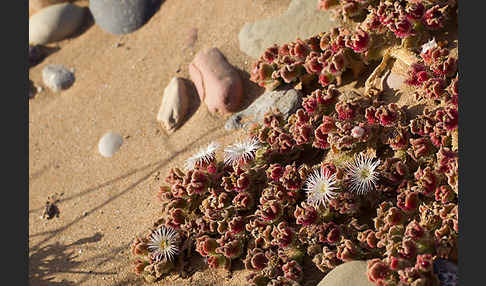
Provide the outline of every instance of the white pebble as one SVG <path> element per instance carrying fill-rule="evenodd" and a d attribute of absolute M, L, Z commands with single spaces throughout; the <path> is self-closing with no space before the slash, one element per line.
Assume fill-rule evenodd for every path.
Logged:
<path fill-rule="evenodd" d="M 105 134 L 100 140 L 98 145 L 98 149 L 100 154 L 105 157 L 112 157 L 120 148 L 123 142 L 123 140 L 122 136 L 117 133 L 112 132 L 110 131 Z"/>

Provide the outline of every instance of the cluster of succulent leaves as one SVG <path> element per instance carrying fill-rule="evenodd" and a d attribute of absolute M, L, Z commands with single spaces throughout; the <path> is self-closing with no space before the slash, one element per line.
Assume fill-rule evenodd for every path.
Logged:
<path fill-rule="evenodd" d="M 251 80 L 268 89 L 273 89 L 282 84 L 292 84 L 297 88 L 306 91 L 326 86 L 332 83 L 341 84 L 343 75 L 347 70 L 351 70 L 355 78 L 364 71 L 369 64 L 376 60 L 380 60 L 387 47 L 399 45 L 411 47 L 421 43 L 433 33 L 442 31 L 457 13 L 456 0 L 321 0 L 319 7 L 323 10 L 332 10 L 341 23 L 339 27 L 304 40 L 269 47 L 254 65 L 251 71 Z"/>
<path fill-rule="evenodd" d="M 184 262 L 190 256 L 201 255 L 210 267 L 231 269 L 232 261 L 239 260 L 253 273 L 247 277 L 249 285 L 299 285 L 303 280 L 303 264 L 305 259 L 311 260 L 324 274 L 346 261 L 368 260 L 368 278 L 378 285 L 439 285 L 438 275 L 433 271 L 433 261 L 439 258 L 457 261 L 458 211 L 458 83 L 457 60 L 448 46 L 440 43 L 421 50 L 421 46 L 431 40 L 425 30 L 443 28 L 451 15 L 443 17 L 433 11 L 451 12 L 456 1 L 389 1 L 344 0 L 326 1 L 325 9 L 336 7 L 343 17 L 363 16 L 354 34 L 348 34 L 341 28 L 305 40 L 269 48 L 255 66 L 251 78 L 263 86 L 275 87 L 282 82 L 307 85 L 309 91 L 302 101 L 302 107 L 286 120 L 279 111 L 267 112 L 262 124 L 255 124 L 248 132 L 249 139 L 258 140 L 260 146 L 252 160 L 245 160 L 229 165 L 215 159 L 188 171 L 172 168 L 157 195 L 161 203 L 162 214 L 145 237 L 137 237 L 132 245 L 136 272 L 152 281 L 172 271 L 184 268 Z M 413 50 L 421 59 L 411 66 L 407 83 L 417 88 L 416 97 L 428 105 L 421 114 L 412 118 L 406 108 L 393 103 L 385 104 L 381 96 L 340 92 L 333 81 L 348 67 L 360 69 L 360 63 L 367 63 L 381 32 L 381 36 L 415 43 Z M 377 170 L 380 176 L 373 191 L 361 195 L 351 191 L 346 166 L 359 153 L 381 159 Z M 317 168 L 336 176 L 337 195 L 326 205 L 312 205 L 307 201 L 304 187 L 310 173 Z M 175 261 L 153 259 L 148 246 L 151 232 L 162 226 L 174 228 L 179 234 L 178 247 L 180 251 Z M 413 26 L 408 35 L 390 28 L 405 29 L 406 24 L 395 23 L 415 10 L 420 4 L 424 12 L 405 17 Z M 357 14 L 350 15 L 350 4 L 359 7 Z M 396 24 L 385 24 L 385 18 Z"/>

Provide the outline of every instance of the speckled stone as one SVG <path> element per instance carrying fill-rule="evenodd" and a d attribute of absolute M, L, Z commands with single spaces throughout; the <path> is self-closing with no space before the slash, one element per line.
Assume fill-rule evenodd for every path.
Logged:
<path fill-rule="evenodd" d="M 42 76 L 44 84 L 53 91 L 56 92 L 69 88 L 73 84 L 75 80 L 74 73 L 73 73 L 62 65 L 50 64 L 45 67 L 42 71 Z"/>
<path fill-rule="evenodd" d="M 94 18 L 96 24 L 100 26 L 103 30 L 116 35 L 127 34 L 132 32 L 144 25 L 151 11 L 150 10 L 152 6 L 151 0 L 90 0 L 89 4 L 89 8 Z"/>
<path fill-rule="evenodd" d="M 98 144 L 98 150 L 101 155 L 105 157 L 112 157 L 120 148 L 123 142 L 123 139 L 121 135 L 117 133 L 110 131 L 109 131 L 101 138 Z"/>

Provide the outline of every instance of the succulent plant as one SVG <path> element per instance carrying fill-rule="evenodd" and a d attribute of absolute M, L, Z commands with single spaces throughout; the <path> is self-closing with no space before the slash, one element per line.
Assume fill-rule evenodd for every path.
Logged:
<path fill-rule="evenodd" d="M 454 17 L 456 2 L 447 0 L 417 1 L 321 0 L 318 6 L 324 10 L 332 10 L 345 25 L 310 38 L 268 48 L 253 66 L 250 79 L 264 87 L 274 88 L 285 82 L 305 91 L 302 106 L 286 120 L 279 110 L 272 110 L 265 115 L 262 123 L 251 126 L 247 138 L 224 148 L 222 162 L 217 160 L 218 143 L 214 142 L 188 159 L 184 170 L 172 168 L 156 195 L 162 206 L 162 214 L 146 236 L 135 237 L 131 247 L 136 272 L 151 282 L 184 267 L 184 257 L 192 255 L 201 255 L 210 267 L 231 270 L 232 261 L 240 259 L 251 273 L 247 278 L 249 285 L 298 285 L 305 280 L 302 266 L 305 259 L 314 263 L 319 270 L 326 273 L 345 261 L 368 260 L 368 279 L 378 285 L 437 285 L 443 277 L 434 272 L 434 264 L 440 259 L 457 260 L 458 212 L 458 60 L 448 43 L 436 41 L 432 33 L 439 33 Z M 427 106 L 419 116 L 411 117 L 406 107 L 384 101 L 379 89 L 372 92 L 345 94 L 339 87 L 349 68 L 355 78 L 375 60 L 383 60 L 368 79 L 375 79 L 390 56 L 399 54 L 406 51 L 409 68 L 407 84 L 415 87 L 417 100 L 423 101 Z"/>

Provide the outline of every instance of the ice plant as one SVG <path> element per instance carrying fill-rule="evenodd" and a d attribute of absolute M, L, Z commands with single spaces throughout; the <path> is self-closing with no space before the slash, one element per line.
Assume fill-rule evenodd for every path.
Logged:
<path fill-rule="evenodd" d="M 347 174 L 349 178 L 350 187 L 350 191 L 354 192 L 358 194 L 364 194 L 370 191 L 375 188 L 378 180 L 378 172 L 377 168 L 380 164 L 380 160 L 373 160 L 373 158 L 367 156 L 361 153 L 356 155 L 353 161 L 346 163 L 347 170 Z"/>
<path fill-rule="evenodd" d="M 229 146 L 224 149 L 224 163 L 231 166 L 236 163 L 245 163 L 250 161 L 255 158 L 255 151 L 258 149 L 260 145 L 257 139 L 251 139 L 247 140 L 241 141 Z"/>
<path fill-rule="evenodd" d="M 215 142 L 210 142 L 207 147 L 200 148 L 199 151 L 185 161 L 185 170 L 188 171 L 193 169 L 196 167 L 203 167 L 208 165 L 213 161 L 215 160 L 215 152 L 219 147 L 219 143 Z"/>
<path fill-rule="evenodd" d="M 160 261 L 163 259 L 170 261 L 172 261 L 175 255 L 179 252 L 178 243 L 178 235 L 174 228 L 162 226 L 156 230 L 151 234 L 148 246 L 149 251 L 155 261 Z"/>
<path fill-rule="evenodd" d="M 339 194 L 334 191 L 338 188 L 334 186 L 336 183 L 336 174 L 331 174 L 327 169 L 325 170 L 319 169 L 310 174 L 305 184 L 305 188 L 307 196 L 307 202 L 311 205 L 318 206 L 322 205 L 326 207 L 331 199 L 335 198 Z"/>

